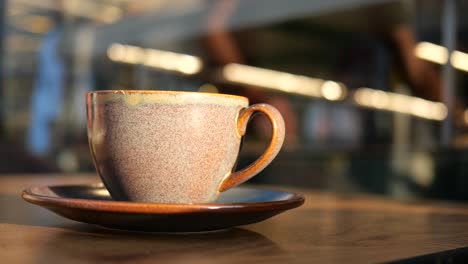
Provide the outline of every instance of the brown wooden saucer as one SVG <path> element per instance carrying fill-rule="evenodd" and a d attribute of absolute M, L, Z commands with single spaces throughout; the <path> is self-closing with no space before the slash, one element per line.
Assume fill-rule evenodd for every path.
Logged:
<path fill-rule="evenodd" d="M 262 221 L 287 210 L 298 207 L 304 203 L 304 197 L 298 194 L 281 191 L 248 187 L 237 187 L 222 193 L 219 199 L 213 203 L 201 204 L 172 204 L 140 203 L 120 201 L 113 201 L 105 187 L 101 184 L 76 185 L 44 186 L 32 187 L 23 191 L 22 195 L 23 199 L 29 202 L 46 208 L 64 217 L 77 221 L 115 229 L 156 232 L 191 232 L 215 230 L 250 224 Z"/>

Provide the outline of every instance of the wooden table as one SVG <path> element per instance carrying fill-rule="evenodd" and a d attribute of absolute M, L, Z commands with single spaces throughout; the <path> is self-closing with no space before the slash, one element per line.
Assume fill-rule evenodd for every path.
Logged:
<path fill-rule="evenodd" d="M 65 177 L 58 175 L 19 175 L 15 176 L 0 176 L 0 263 L 165 263 L 267 263 L 371 263 L 391 261 L 468 246 L 468 206 L 427 203 L 406 204 L 374 197 L 340 196 L 325 193 L 305 192 L 306 202 L 302 207 L 277 216 L 265 222 L 224 231 L 189 235 L 151 234 L 114 231 L 76 222 L 62 218 L 42 208 L 21 201 L 20 194 L 26 186 L 71 183 L 84 183 L 98 181 L 93 175 L 73 175 Z"/>

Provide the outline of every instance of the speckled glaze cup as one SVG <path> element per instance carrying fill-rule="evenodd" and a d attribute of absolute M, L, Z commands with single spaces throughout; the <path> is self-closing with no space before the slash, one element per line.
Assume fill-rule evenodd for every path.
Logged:
<path fill-rule="evenodd" d="M 88 137 L 91 151 L 97 171 L 113 199 L 136 202 L 171 203 L 205 203 L 214 201 L 221 192 L 245 182 L 265 168 L 274 158 L 281 148 L 285 133 L 284 122 L 279 112 L 270 105 L 260 104 L 248 106 L 248 98 L 233 95 L 184 92 L 127 90 L 94 91 L 87 94 Z M 238 156 L 241 140 L 245 133 L 248 121 L 254 112 L 263 112 L 272 123 L 272 137 L 270 145 L 262 156 L 251 165 L 239 171 L 233 171 Z"/>

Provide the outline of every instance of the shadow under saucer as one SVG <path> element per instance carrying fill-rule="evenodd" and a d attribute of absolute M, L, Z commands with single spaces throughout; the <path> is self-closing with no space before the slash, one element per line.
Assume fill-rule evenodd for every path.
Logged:
<path fill-rule="evenodd" d="M 39 263 L 46 262 L 52 259 L 57 263 L 67 263 L 72 259 L 79 263 L 132 262 L 130 263 L 145 262 L 152 263 L 156 261 L 160 263 L 166 261 L 173 263 L 192 263 L 197 260 L 206 263 L 223 263 L 238 260 L 259 261 L 272 260 L 285 261 L 289 258 L 280 247 L 270 240 L 262 235 L 247 229 L 235 228 L 213 232 L 186 234 L 153 234 L 102 229 L 84 225 L 76 225 L 62 231 L 50 237 L 42 249 L 38 259 Z"/>

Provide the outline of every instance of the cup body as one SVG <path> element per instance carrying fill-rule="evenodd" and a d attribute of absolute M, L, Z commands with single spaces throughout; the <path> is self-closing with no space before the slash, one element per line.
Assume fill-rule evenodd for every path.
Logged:
<path fill-rule="evenodd" d="M 116 91 L 91 92 L 87 94 L 88 136 L 91 151 L 97 171 L 114 200 L 139 202 L 174 203 L 204 203 L 214 201 L 219 193 L 218 189 L 223 180 L 230 175 L 236 162 L 240 146 L 241 137 L 238 132 L 237 121 L 240 111 L 248 106 L 248 99 L 244 97 L 218 94 L 158 91 Z"/>

